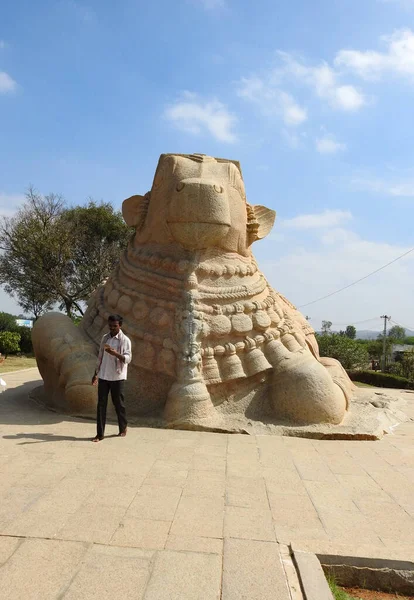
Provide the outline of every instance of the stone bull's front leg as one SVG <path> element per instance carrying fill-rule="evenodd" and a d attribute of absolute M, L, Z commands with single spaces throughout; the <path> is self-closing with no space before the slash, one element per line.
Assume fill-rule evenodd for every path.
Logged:
<path fill-rule="evenodd" d="M 198 372 L 197 365 L 191 364 L 194 362 L 192 357 L 183 357 L 182 364 L 178 374 L 178 379 L 172 386 L 169 392 L 164 411 L 164 416 L 169 427 L 186 428 L 191 429 L 202 428 L 203 424 L 219 421 L 219 418 L 211 400 L 210 394 L 204 382 Z"/>
<path fill-rule="evenodd" d="M 190 289 L 187 294 L 187 309 L 177 315 L 178 330 L 183 350 L 178 357 L 177 366 L 177 379 L 172 386 L 169 392 L 164 411 L 164 417 L 169 427 L 173 427 L 191 429 L 216 426 L 221 420 L 218 416 L 211 399 L 210 394 L 201 373 L 201 348 L 200 339 L 203 333 L 203 327 L 202 314 L 195 310 L 193 293 Z M 193 278 L 189 278 L 189 288 Z"/>
<path fill-rule="evenodd" d="M 39 370 L 44 382 L 45 394 L 46 401 L 52 406 L 68 413 L 94 415 L 96 410 L 97 392 L 96 388 L 90 384 L 96 366 L 97 356 L 95 347 L 85 339 L 82 332 L 69 318 L 62 314 L 53 312 L 43 315 L 34 325 L 32 334 L 33 346 Z"/>
<path fill-rule="evenodd" d="M 273 366 L 273 371 L 270 381 L 270 390 L 269 399 L 273 417 L 298 425 L 307 425 L 321 423 L 341 424 L 347 408 L 347 399 L 343 389 L 332 377 L 324 365 L 315 358 L 308 348 L 303 348 L 291 353 L 279 340 L 271 340 L 265 346 L 266 357 Z"/>

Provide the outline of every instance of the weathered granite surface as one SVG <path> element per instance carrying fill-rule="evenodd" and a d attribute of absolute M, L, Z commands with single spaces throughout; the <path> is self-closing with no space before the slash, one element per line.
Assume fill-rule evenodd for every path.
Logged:
<path fill-rule="evenodd" d="M 133 342 L 133 360 L 130 366 L 126 397 L 128 414 L 132 416 L 159 416 L 168 427 L 237 431 L 254 422 L 293 425 L 340 424 L 345 416 L 355 388 L 339 363 L 332 359 L 320 358 L 314 332 L 306 320 L 287 299 L 271 288 L 255 261 L 251 246 L 270 232 L 275 218 L 275 211 L 247 202 L 239 162 L 199 155 L 181 155 L 165 154 L 160 157 L 151 191 L 144 196 L 133 196 L 124 201 L 122 210 L 126 222 L 135 228 L 135 234 L 114 272 L 90 299 L 87 311 L 79 327 L 61 314 L 49 313 L 37 321 L 33 330 L 33 341 L 39 369 L 43 377 L 47 402 L 56 408 L 74 414 L 94 414 L 97 390 L 90 385 L 100 340 L 107 327 L 107 317 L 114 312 L 123 315 L 125 331 Z"/>

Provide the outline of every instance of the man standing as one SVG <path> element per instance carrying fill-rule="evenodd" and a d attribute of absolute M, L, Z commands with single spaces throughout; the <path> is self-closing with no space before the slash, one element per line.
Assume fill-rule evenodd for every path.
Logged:
<path fill-rule="evenodd" d="M 107 406 L 109 391 L 117 414 L 119 429 L 119 436 L 124 437 L 127 431 L 127 423 L 124 399 L 124 387 L 127 376 L 127 366 L 132 357 L 131 350 L 131 341 L 121 330 L 123 320 L 121 316 L 117 314 L 109 315 L 108 322 L 109 332 L 103 336 L 100 347 L 96 369 L 92 381 L 92 385 L 98 385 L 97 428 L 97 434 L 92 441 L 97 443 L 103 439 L 106 421 Z"/>

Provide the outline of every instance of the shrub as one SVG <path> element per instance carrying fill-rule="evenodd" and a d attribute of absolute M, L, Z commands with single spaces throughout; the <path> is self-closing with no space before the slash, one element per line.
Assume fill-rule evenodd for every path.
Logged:
<path fill-rule="evenodd" d="M 389 365 L 387 369 L 388 372 L 404 377 L 414 382 L 414 352 L 404 352 L 401 358 L 396 358 L 396 362 Z"/>
<path fill-rule="evenodd" d="M 0 334 L 0 352 L 6 356 L 9 354 L 14 354 L 19 352 L 20 350 L 19 344 L 20 340 L 20 334 L 16 332 L 6 331 L 2 331 Z"/>
<path fill-rule="evenodd" d="M 0 332 L 5 332 L 3 331 L 12 332 L 16 332 L 18 331 L 18 327 L 16 321 L 16 317 L 8 313 L 2 312 L 0 312 Z"/>
<path fill-rule="evenodd" d="M 361 344 L 356 340 L 337 334 L 327 335 L 317 336 L 317 340 L 319 345 L 320 355 L 337 359 L 345 369 L 354 369 L 360 367 L 364 367 L 368 366 L 369 358 L 365 345 Z"/>
<path fill-rule="evenodd" d="M 22 326 L 18 327 L 18 331 L 21 337 L 20 342 L 20 351 L 24 354 L 32 354 L 33 352 L 32 338 L 31 334 L 32 332 L 31 328 L 26 327 Z"/>
<path fill-rule="evenodd" d="M 369 384 L 374 386 L 387 388 L 410 389 L 414 389 L 414 383 L 404 377 L 388 373 L 372 371 L 348 371 L 348 374 L 351 380 Z"/>

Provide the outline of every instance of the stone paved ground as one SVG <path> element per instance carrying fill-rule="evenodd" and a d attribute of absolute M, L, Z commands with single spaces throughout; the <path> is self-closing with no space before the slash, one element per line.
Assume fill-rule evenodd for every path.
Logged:
<path fill-rule="evenodd" d="M 40 408 L 26 398 L 30 389 L 39 384 L 37 369 L 3 376 L 10 387 L 0 397 L 0 597 L 6 599 L 75 599 L 214 600 L 289 600 L 278 544 L 292 543 L 295 548 L 311 551 L 414 560 L 414 421 L 405 424 L 379 442 L 319 441 L 304 439 L 131 428 L 126 438 L 117 438 L 114 424 L 107 427 L 108 438 L 96 445 L 89 442 L 95 431 L 93 422 L 66 418 Z M 414 394 L 406 394 L 409 404 L 408 410 L 414 418 Z"/>

